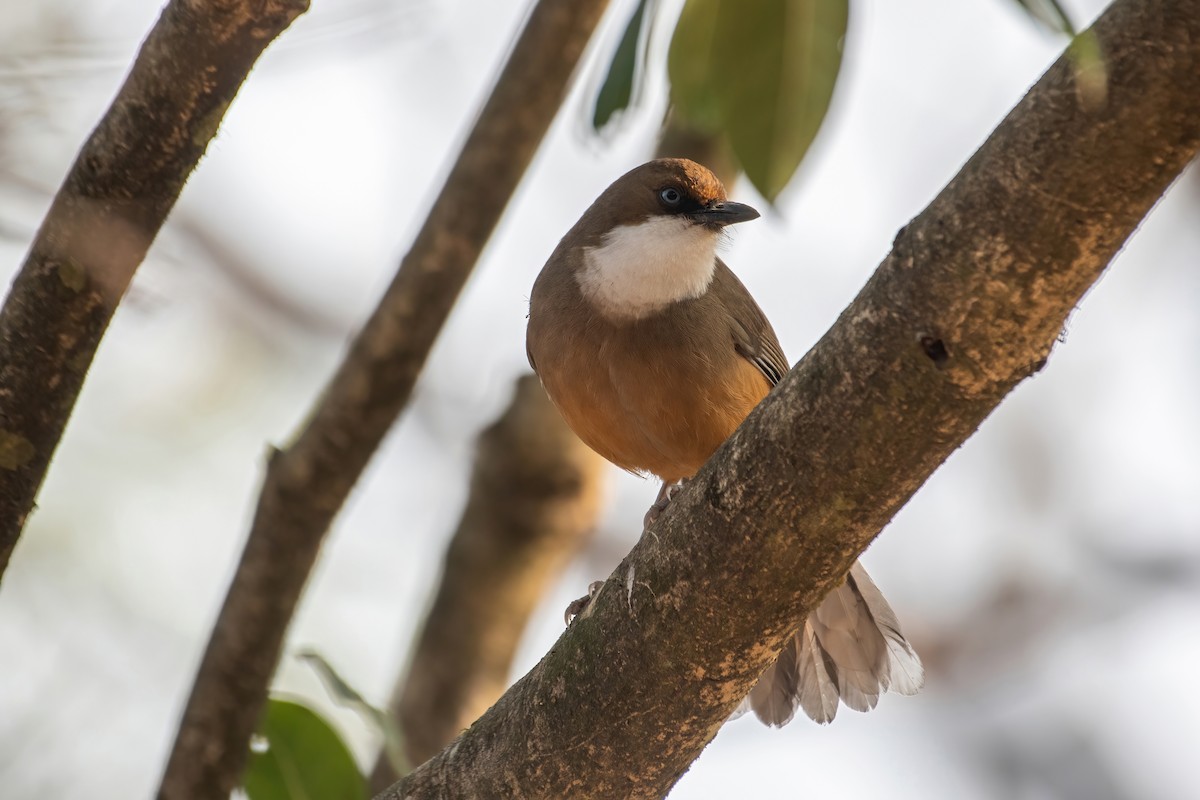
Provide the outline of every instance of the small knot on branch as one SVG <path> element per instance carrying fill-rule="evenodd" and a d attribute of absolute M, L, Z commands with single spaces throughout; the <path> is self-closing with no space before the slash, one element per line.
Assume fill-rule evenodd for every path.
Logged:
<path fill-rule="evenodd" d="M 949 360 L 950 356 L 944 342 L 940 338 L 927 334 L 922 334 L 918 340 L 924 354 L 933 361 L 934 365 L 939 368 L 944 367 Z"/>

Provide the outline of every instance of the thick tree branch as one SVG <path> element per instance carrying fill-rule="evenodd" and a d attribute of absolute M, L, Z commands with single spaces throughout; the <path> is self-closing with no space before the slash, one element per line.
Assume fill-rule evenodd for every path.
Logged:
<path fill-rule="evenodd" d="M 520 377 L 506 413 L 479 436 L 467 505 L 447 552 L 437 596 L 426 619 L 406 676 L 399 684 L 390 710 L 399 720 L 409 763 L 418 765 L 431 757 L 496 701 L 508 684 L 512 658 L 529 617 L 546 589 L 594 527 L 600 509 L 602 478 L 606 463 L 571 432 L 545 394 L 535 376 Z M 398 777 L 381 757 L 371 781 L 380 790 Z"/>
<path fill-rule="evenodd" d="M 0 575 L 5 568 L 33 504 L 100 341 L 125 290 L 248 73 L 266 46 L 308 7 L 307 0 L 175 0 L 167 6 L 142 47 L 130 73 L 107 112 L 84 145 L 53 202 L 0 313 Z"/>
<path fill-rule="evenodd" d="M 296 441 L 271 458 L 247 543 L 199 670 L 158 795 L 173 800 L 228 797 L 244 767 L 248 741 L 257 723 L 287 626 L 327 528 L 409 396 L 441 326 L 565 96 L 572 74 L 607 0 L 541 0 L 533 10 L 491 94 L 423 226 L 384 297 L 363 328 Z"/>
<path fill-rule="evenodd" d="M 1066 316 L 1200 146 L 1200 0 L 1118 0 L 1094 27 L 1111 75 L 1107 107 L 1088 113 L 1078 102 L 1071 63 L 1061 58 L 1018 105 L 939 197 L 897 237 L 893 251 L 835 325 L 740 428 L 610 577 L 593 608 L 569 629 L 541 662 L 454 743 L 380 797 L 658 798 L 666 793 L 711 738 L 796 625 L 836 583 L 892 516 L 1016 385 L 1044 365 Z"/>

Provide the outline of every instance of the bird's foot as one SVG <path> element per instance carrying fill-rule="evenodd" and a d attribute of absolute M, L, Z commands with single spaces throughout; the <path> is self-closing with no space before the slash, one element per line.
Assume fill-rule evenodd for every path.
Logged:
<path fill-rule="evenodd" d="M 565 608 L 564 620 L 567 625 L 586 611 L 603 586 L 604 581 L 595 581 L 588 585 L 588 594 L 573 601 Z"/>
<path fill-rule="evenodd" d="M 645 514 L 643 522 L 643 533 L 647 531 L 666 509 L 675 495 L 682 489 L 689 479 L 685 478 L 675 482 L 664 482 L 654 502 Z"/>

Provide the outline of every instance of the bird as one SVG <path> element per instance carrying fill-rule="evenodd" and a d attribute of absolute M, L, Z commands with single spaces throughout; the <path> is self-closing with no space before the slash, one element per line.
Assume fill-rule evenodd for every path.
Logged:
<path fill-rule="evenodd" d="M 775 331 L 751 294 L 716 253 L 726 227 L 760 217 L 752 206 L 729 200 L 722 182 L 708 169 L 692 160 L 662 157 L 633 168 L 605 189 L 561 240 L 536 278 L 530 296 L 526 341 L 528 360 L 560 415 L 581 440 L 613 464 L 631 472 L 658 476 L 663 487 L 647 515 L 647 526 L 669 501 L 674 489 L 696 472 L 790 369 Z M 801 623 L 774 663 L 765 670 L 734 715 L 751 710 L 765 724 L 781 727 L 793 718 L 798 707 L 819 724 L 833 721 L 840 703 L 861 712 L 874 708 L 884 690 L 915 695 L 925 679 L 920 659 L 901 631 L 897 617 L 860 563 L 855 562 L 842 583 Z"/>

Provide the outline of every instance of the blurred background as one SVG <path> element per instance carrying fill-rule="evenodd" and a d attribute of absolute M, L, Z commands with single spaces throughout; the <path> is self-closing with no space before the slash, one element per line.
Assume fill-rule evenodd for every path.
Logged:
<path fill-rule="evenodd" d="M 153 791 L 248 525 L 268 444 L 286 442 L 309 408 L 414 235 L 525 14 L 524 0 L 344 0 L 317 3 L 267 53 L 240 94 L 114 319 L 0 593 L 0 793 L 5 799 L 145 796 Z M 844 710 L 827 729 L 802 719 L 775 731 L 746 718 L 728 724 L 671 794 L 680 800 L 748 795 L 916 798 L 1200 798 L 1200 697 L 1193 690 L 1200 645 L 1200 180 L 1194 168 L 1182 176 L 1072 318 L 1046 370 L 1019 388 L 904 509 L 864 558 L 929 668 L 926 690 L 915 698 L 887 696 L 869 717 Z M 291 630 L 276 687 L 325 710 L 368 769 L 380 740 L 354 713 L 333 705 L 297 651 L 314 647 L 372 702 L 385 704 L 437 579 L 441 554 L 462 508 L 474 436 L 507 405 L 515 378 L 526 371 L 524 327 L 529 286 L 558 239 L 610 180 L 651 156 L 667 99 L 662 67 L 669 25 L 656 33 L 643 103 L 600 139 L 590 131 L 591 102 L 632 5 L 615 0 L 578 82 L 435 349 L 411 404 L 333 529 Z M 826 330 L 887 252 L 895 232 L 934 197 L 1066 44 L 1032 24 L 1011 0 L 865 2 L 855 4 L 832 110 L 796 178 L 761 222 L 739 227 L 725 257 L 764 306 L 793 362 Z M 0 4 L 0 268 L 10 280 L 76 151 L 110 100 L 160 8 L 156 0 L 3 0 Z M 599 534 L 535 614 L 518 657 L 517 675 L 529 669 L 562 631 L 562 608 L 632 547 L 657 486 L 612 469 Z M 1101 0 L 1064 3 L 1081 28 L 1105 7 Z M 766 207 L 746 183 L 733 196 Z"/>

